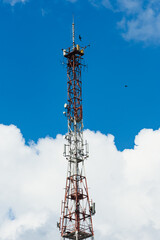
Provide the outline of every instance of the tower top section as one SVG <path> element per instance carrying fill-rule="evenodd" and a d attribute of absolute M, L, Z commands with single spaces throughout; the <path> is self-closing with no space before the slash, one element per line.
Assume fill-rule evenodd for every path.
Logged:
<path fill-rule="evenodd" d="M 75 43 L 75 25 L 74 18 L 73 16 L 72 29 L 72 47 L 66 48 L 68 49 L 63 49 L 63 56 L 67 58 L 72 58 L 72 56 L 78 57 L 78 58 L 84 55 L 84 49 L 87 47 L 80 47 L 80 45 Z M 79 34 L 79 38 L 81 42 L 81 37 Z"/>

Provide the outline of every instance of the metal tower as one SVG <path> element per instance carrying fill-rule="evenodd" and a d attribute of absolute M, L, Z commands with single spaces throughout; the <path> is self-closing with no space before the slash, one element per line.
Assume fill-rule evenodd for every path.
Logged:
<path fill-rule="evenodd" d="M 95 213 L 95 203 L 89 200 L 89 196 L 88 192 L 87 181 L 85 174 L 84 165 L 84 161 L 88 156 L 88 146 L 87 142 L 83 140 L 83 126 L 82 103 L 82 88 L 81 71 L 83 66 L 83 62 L 84 50 L 87 47 L 82 48 L 78 45 L 75 44 L 75 35 L 74 22 L 73 20 L 72 29 L 73 44 L 70 48 L 63 50 L 63 54 L 66 59 L 67 73 L 67 83 L 68 97 L 67 102 L 64 106 L 66 111 L 64 113 L 68 120 L 68 132 L 65 137 L 67 142 L 64 146 L 64 155 L 68 161 L 68 166 L 64 201 L 62 202 L 60 223 L 56 223 L 60 231 L 62 239 L 71 239 L 80 240 L 89 238 L 93 239 L 94 235 L 92 221 L 92 217 Z"/>

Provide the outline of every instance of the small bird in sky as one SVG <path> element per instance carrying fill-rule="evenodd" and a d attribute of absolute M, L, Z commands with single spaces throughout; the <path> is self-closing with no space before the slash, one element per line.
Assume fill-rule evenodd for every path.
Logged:
<path fill-rule="evenodd" d="M 82 38 L 79 34 L 79 40 L 82 41 Z"/>
<path fill-rule="evenodd" d="M 125 85 L 125 88 L 129 87 L 127 86 L 129 85 Z"/>

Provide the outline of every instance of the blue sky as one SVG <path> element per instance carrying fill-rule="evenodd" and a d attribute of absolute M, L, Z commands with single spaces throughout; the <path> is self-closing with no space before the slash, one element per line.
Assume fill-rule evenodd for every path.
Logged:
<path fill-rule="evenodd" d="M 54 137 L 59 133 L 64 134 L 67 130 L 66 119 L 62 114 L 67 95 L 67 80 L 65 67 L 61 64 L 63 60 L 61 49 L 71 45 L 71 31 L 72 15 L 75 15 L 76 30 L 77 36 L 81 34 L 84 45 L 90 43 L 91 47 L 86 50 L 85 61 L 88 66 L 83 73 L 84 127 L 96 131 L 100 131 L 105 134 L 112 133 L 115 137 L 116 146 L 121 149 L 133 147 L 135 135 L 143 128 L 149 128 L 158 129 L 160 125 L 160 97 L 159 93 L 160 83 L 159 59 L 160 53 L 160 29 L 158 24 L 160 7 L 158 1 L 153 1 L 151 5 L 150 1 L 126 1 L 122 0 L 116 1 L 92 1 L 82 0 L 76 1 L 54 0 L 41 0 L 15 1 L 8 0 L 0 2 L 0 28 L 1 34 L 0 43 L 0 94 L 1 124 L 13 124 L 19 127 L 27 142 L 31 139 L 35 141 L 39 138 L 48 135 Z M 128 84 L 128 88 L 123 87 Z"/>

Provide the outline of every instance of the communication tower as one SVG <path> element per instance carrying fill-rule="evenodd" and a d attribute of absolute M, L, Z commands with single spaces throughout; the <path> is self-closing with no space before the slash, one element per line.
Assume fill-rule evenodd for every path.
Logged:
<path fill-rule="evenodd" d="M 81 71 L 83 67 L 83 62 L 84 50 L 86 47 L 81 48 L 80 46 L 75 44 L 75 31 L 74 20 L 72 26 L 72 34 L 73 42 L 71 47 L 63 50 L 63 54 L 66 60 L 67 74 L 67 89 L 68 95 L 67 102 L 64 106 L 65 110 L 64 114 L 65 114 L 68 120 L 68 132 L 65 137 L 67 143 L 64 146 L 64 155 L 68 161 L 68 166 L 64 200 L 61 207 L 61 216 L 60 221 L 57 225 L 60 231 L 62 239 L 70 239 L 79 240 L 91 238 L 92 240 L 94 237 L 93 226 L 92 221 L 92 217 L 95 213 L 95 203 L 89 200 L 89 196 L 86 176 L 85 175 L 84 162 L 89 156 L 88 146 L 87 142 L 83 140 L 83 126 L 82 103 L 82 88 Z"/>

